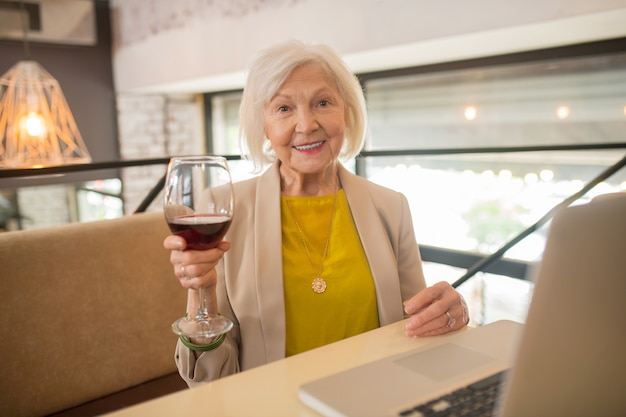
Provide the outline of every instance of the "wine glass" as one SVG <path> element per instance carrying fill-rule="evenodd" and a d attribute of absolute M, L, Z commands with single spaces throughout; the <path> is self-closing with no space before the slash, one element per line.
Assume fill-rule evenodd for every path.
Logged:
<path fill-rule="evenodd" d="M 214 248 L 219 244 L 231 224 L 234 208 L 234 197 L 230 172 L 225 158 L 217 156 L 185 156 L 171 158 L 167 169 L 164 194 L 164 211 L 166 220 L 173 234 L 183 237 L 187 243 L 187 250 L 204 250 Z M 233 327 L 233 322 L 224 316 L 209 314 L 204 288 L 198 288 L 198 309 L 195 317 L 185 316 L 175 321 L 171 326 L 174 332 L 187 338 L 211 338 L 227 332 Z"/>

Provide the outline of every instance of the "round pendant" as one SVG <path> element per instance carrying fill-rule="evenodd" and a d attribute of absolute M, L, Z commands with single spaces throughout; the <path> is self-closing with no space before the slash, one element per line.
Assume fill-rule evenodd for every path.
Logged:
<path fill-rule="evenodd" d="M 312 288 L 315 293 L 320 294 L 325 292 L 326 290 L 327 285 L 325 280 L 320 277 L 316 277 L 313 281 L 312 284 Z"/>

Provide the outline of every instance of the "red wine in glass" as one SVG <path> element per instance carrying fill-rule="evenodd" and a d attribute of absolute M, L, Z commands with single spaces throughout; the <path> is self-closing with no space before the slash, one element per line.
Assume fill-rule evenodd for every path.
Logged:
<path fill-rule="evenodd" d="M 171 158 L 167 170 L 164 188 L 164 212 L 166 221 L 173 234 L 183 237 L 187 243 L 186 249 L 195 250 L 208 250 L 216 247 L 223 238 L 230 226 L 234 210 L 234 199 L 232 182 L 226 158 L 217 156 L 183 156 Z M 191 313 L 180 318 L 172 324 L 172 330 L 177 334 L 190 340 L 197 337 L 203 344 L 205 339 L 212 338 L 229 331 L 235 323 L 223 315 L 209 313 L 209 300 L 204 287 L 197 287 L 197 310 L 195 315 Z M 211 305 L 212 311 L 217 306 Z"/>
<path fill-rule="evenodd" d="M 222 239 L 227 231 L 231 223 L 231 217 L 217 214 L 191 214 L 172 217 L 167 219 L 169 227 L 173 234 L 183 237 L 187 243 L 187 249 L 196 250 L 204 250 L 216 247 Z"/>

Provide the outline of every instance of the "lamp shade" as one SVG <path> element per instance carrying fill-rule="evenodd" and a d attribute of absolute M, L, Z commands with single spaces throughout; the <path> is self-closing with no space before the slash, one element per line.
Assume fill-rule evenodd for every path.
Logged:
<path fill-rule="evenodd" d="M 0 168 L 29 168 L 92 162 L 91 158 L 82 138 L 57 80 L 35 61 L 20 61 L 0 77 Z"/>

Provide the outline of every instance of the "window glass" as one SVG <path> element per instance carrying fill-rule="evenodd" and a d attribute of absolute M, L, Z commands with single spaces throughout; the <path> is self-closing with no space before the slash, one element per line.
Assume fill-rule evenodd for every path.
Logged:
<path fill-rule="evenodd" d="M 415 149 L 563 145 L 623 142 L 626 129 L 626 54 L 619 54 L 481 68 L 475 68 L 372 80 L 366 82 L 371 137 L 366 149 Z"/>
<path fill-rule="evenodd" d="M 368 80 L 365 85 L 370 119 L 370 135 L 366 150 L 400 150 L 467 149 L 623 143 L 626 130 L 626 54 L 606 55 L 456 70 Z M 532 224 L 558 203 L 576 192 L 586 183 L 623 157 L 624 149 L 612 150 L 548 151 L 540 152 L 454 153 L 429 156 L 367 157 L 364 175 L 374 181 L 403 192 L 409 199 L 415 220 L 416 233 L 420 241 L 429 245 L 489 253 Z M 536 232 L 511 250 L 508 256 L 525 260 L 535 260 L 542 254 L 544 237 Z M 623 170 L 600 184 L 579 202 L 585 201 L 597 194 L 626 190 L 626 175 Z"/>
<path fill-rule="evenodd" d="M 78 215 L 79 221 L 90 221 L 117 218 L 123 216 L 124 212 L 123 201 L 121 197 L 122 187 L 122 183 L 120 179 L 115 178 L 113 179 L 105 179 L 86 182 L 76 187 L 76 195 Z"/>
<path fill-rule="evenodd" d="M 213 137 L 212 146 L 215 154 L 230 155 L 237 155 L 241 153 L 238 139 L 239 131 L 239 109 L 242 95 L 241 92 L 224 94 L 218 94 L 211 96 L 212 126 L 212 133 Z"/>
<path fill-rule="evenodd" d="M 483 154 L 434 156 L 365 157 L 366 176 L 372 181 L 401 192 L 407 197 L 411 208 L 417 240 L 421 244 L 488 254 L 493 252 L 540 219 L 554 207 L 578 191 L 586 184 L 624 157 L 622 150 L 608 151 L 573 151 Z M 540 259 L 545 241 L 545 231 L 537 230 L 505 253 L 510 258 L 531 261 Z M 600 194 L 626 191 L 626 170 L 622 169 L 596 186 L 575 204 L 583 203 Z"/>

